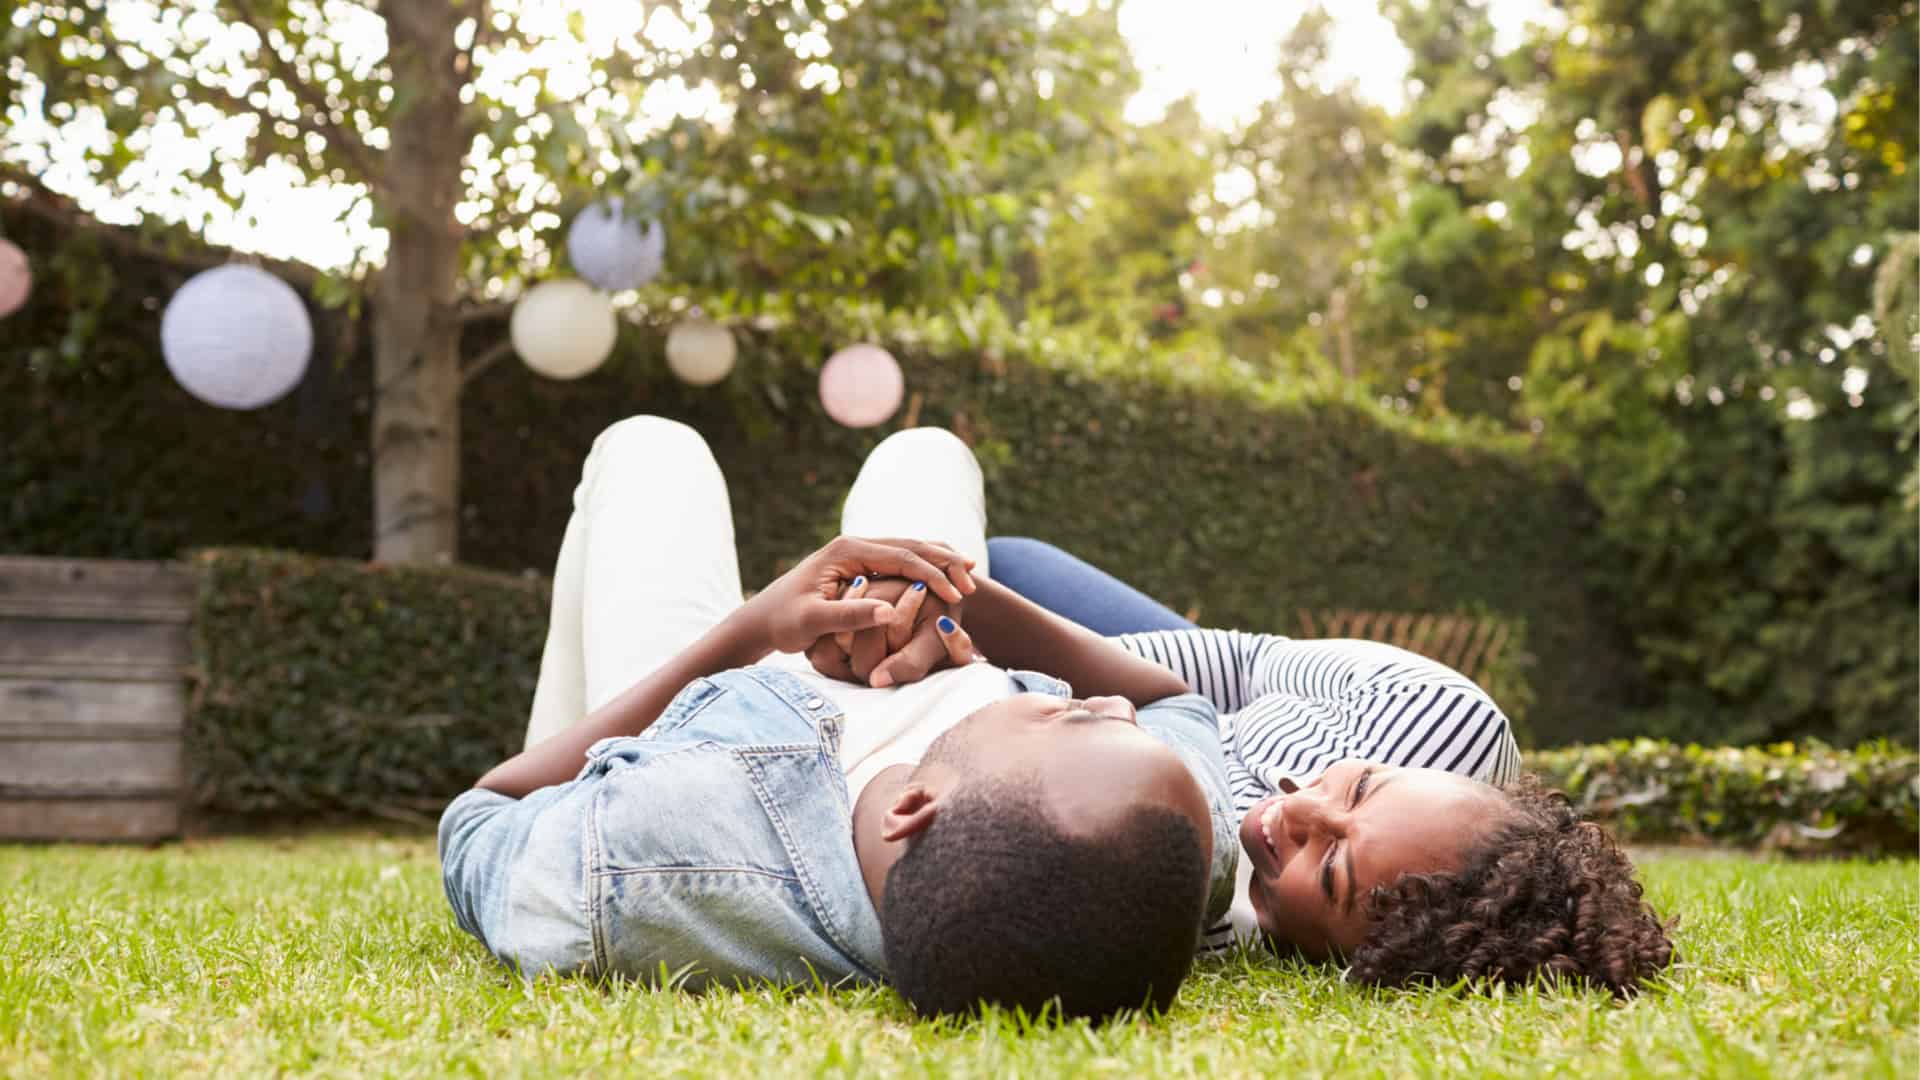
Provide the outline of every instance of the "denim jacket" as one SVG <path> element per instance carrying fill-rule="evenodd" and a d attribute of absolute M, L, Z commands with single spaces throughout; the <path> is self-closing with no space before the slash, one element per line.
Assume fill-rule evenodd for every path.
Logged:
<path fill-rule="evenodd" d="M 790 673 L 761 665 L 693 681 L 642 735 L 600 740 L 577 779 L 517 799 L 477 788 L 449 804 L 438 827 L 444 886 L 459 925 L 522 973 L 618 974 L 645 981 L 678 980 L 690 989 L 760 980 L 784 984 L 876 982 L 886 979 L 879 918 L 867 894 L 853 844 L 849 795 L 837 750 L 843 717 L 836 705 Z M 1209 923 L 1230 903 L 1238 848 L 1214 711 L 1203 698 L 1184 694 L 1139 711 L 1140 725 L 1179 751 L 1201 783 L 1213 810 L 1215 853 Z M 1066 686 L 1049 676 L 1010 672 L 1024 690 L 1066 696 Z"/>

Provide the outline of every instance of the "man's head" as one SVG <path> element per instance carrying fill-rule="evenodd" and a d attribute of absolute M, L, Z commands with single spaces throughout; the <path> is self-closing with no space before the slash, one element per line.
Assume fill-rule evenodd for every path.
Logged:
<path fill-rule="evenodd" d="M 1443 771 L 1379 765 L 1357 760 L 1334 764 L 1306 789 L 1291 786 L 1252 807 L 1241 822 L 1241 842 L 1254 870 L 1248 895 L 1262 930 L 1273 943 L 1313 958 L 1346 957 L 1354 980 L 1383 985 L 1467 977 L 1520 983 L 1542 974 L 1585 981 L 1625 996 L 1672 960 L 1666 925 L 1644 903 L 1631 863 L 1601 826 L 1579 820 L 1562 796 L 1529 780 L 1504 791 Z"/>
<path fill-rule="evenodd" d="M 1191 963 L 1204 913 L 1212 829 L 1204 794 L 1177 754 L 1135 725 L 1132 705 L 1113 697 L 1082 702 L 1028 693 L 983 708 L 936 741 L 886 812 L 885 837 L 908 845 L 887 876 L 881 915 L 888 965 L 896 987 L 923 1014 L 965 1013 L 986 1002 L 1036 1012 L 1056 1001 L 1061 1015 L 1103 1017 L 1125 1008 L 1169 1006 Z"/>

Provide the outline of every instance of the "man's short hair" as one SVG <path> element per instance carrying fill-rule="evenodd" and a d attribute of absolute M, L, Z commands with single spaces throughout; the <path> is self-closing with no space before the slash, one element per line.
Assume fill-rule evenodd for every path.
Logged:
<path fill-rule="evenodd" d="M 1129 1007 L 1161 1012 L 1170 1006 L 1193 961 L 1204 912 L 1208 871 L 1200 838 L 1191 821 L 1159 806 L 1135 808 L 1101 836 L 1067 836 L 1030 795 L 1006 785 L 976 782 L 962 789 L 889 872 L 881 915 L 886 959 L 894 986 L 921 1015 L 969 1014 L 984 1004 L 1023 1008 L 1033 1017 L 1054 1002 L 1061 1017 L 1105 1018 Z"/>

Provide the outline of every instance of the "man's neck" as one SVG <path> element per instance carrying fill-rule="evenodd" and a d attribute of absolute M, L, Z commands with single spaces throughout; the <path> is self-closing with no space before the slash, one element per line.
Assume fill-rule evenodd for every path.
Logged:
<path fill-rule="evenodd" d="M 882 838 L 886 816 L 891 805 L 914 772 L 913 764 L 899 764 L 884 769 L 865 785 L 855 803 L 852 815 L 853 834 L 856 853 L 868 894 L 877 912 L 881 910 L 887 874 L 906 850 L 906 841 L 888 842 Z"/>

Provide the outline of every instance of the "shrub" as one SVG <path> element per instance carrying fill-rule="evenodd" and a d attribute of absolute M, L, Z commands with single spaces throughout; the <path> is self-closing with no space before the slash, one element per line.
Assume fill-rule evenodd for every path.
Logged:
<path fill-rule="evenodd" d="M 187 745 L 193 797 L 199 811 L 220 815 L 303 816 L 349 814 L 420 820 L 435 817 L 448 799 L 521 745 L 545 636 L 550 593 L 543 581 L 456 568 L 395 567 L 256 550 L 207 550 L 191 558 L 202 575 L 193 629 L 196 685 L 188 706 Z"/>
<path fill-rule="evenodd" d="M 1624 838 L 1639 842 L 1703 842 L 1804 852 L 1913 853 L 1920 842 L 1920 754 L 1880 742 L 1845 751 L 1816 743 L 1742 747 L 1707 747 L 1640 739 L 1530 753 L 1526 763 L 1550 785 L 1565 790 L 1583 812 L 1610 825 Z"/>
<path fill-rule="evenodd" d="M 213 549 L 192 555 L 201 577 L 194 633 L 196 686 L 188 709 L 188 749 L 195 801 L 204 814 L 284 817 L 349 814 L 424 820 L 521 744 L 543 647 L 550 594 L 544 580 L 456 568 L 395 567 L 251 549 Z M 1532 753 L 1528 765 L 1632 841 L 1700 841 L 1804 850 L 1911 851 L 1915 847 L 1920 755 L 1878 744 L 1847 752 L 1821 746 L 1711 749 L 1641 740 Z"/>
<path fill-rule="evenodd" d="M 1013 328 L 947 316 L 895 318 L 857 309 L 816 315 L 832 325 L 745 331 L 737 371 L 717 388 L 692 390 L 665 373 L 660 330 L 672 314 L 660 307 L 622 334 L 621 352 L 595 375 L 565 383 L 538 378 L 516 363 L 497 363 L 463 392 L 461 560 L 504 571 L 550 571 L 584 455 L 599 430 L 624 416 L 647 411 L 688 421 L 707 435 L 729 478 L 746 584 L 760 585 L 831 532 L 842 494 L 866 451 L 891 428 L 851 431 L 829 422 L 815 399 L 816 340 L 879 339 L 900 356 L 916 401 L 895 420 L 948 425 L 972 439 L 987 471 L 993 528 L 1058 542 L 1208 624 L 1287 633 L 1302 607 L 1485 613 L 1526 625 L 1534 701 L 1527 722 L 1543 744 L 1626 735 L 1639 684 L 1609 599 L 1586 584 L 1604 559 L 1584 543 L 1596 528 L 1587 498 L 1523 438 L 1447 423 L 1413 424 L 1338 382 L 1282 378 L 1227 357 L 1163 352 L 1052 327 Z M 203 545 L 248 545 L 364 559 L 370 552 L 370 362 L 336 318 L 321 312 L 317 353 L 306 380 L 283 401 L 250 413 L 226 413 L 193 401 L 172 381 L 156 352 L 158 312 L 183 275 L 163 265 L 123 265 L 101 298 L 64 297 L 52 284 L 10 320 L 0 343 L 0 552 L 164 559 Z M 499 327 L 478 327 L 468 348 L 482 350 Z M 84 313 L 92 336 L 73 337 Z"/>

